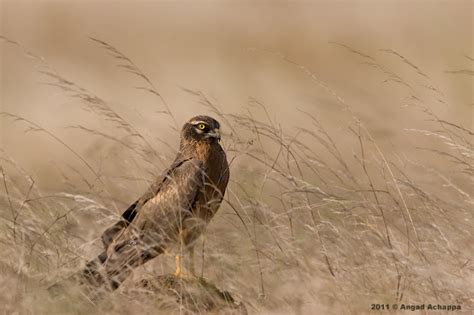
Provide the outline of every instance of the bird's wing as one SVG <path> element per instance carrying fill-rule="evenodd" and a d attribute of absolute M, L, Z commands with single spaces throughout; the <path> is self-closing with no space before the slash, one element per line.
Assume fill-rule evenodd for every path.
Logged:
<path fill-rule="evenodd" d="M 139 232 L 156 231 L 164 231 L 163 235 L 167 235 L 167 230 L 170 229 L 174 230 L 184 219 L 190 215 L 198 193 L 201 192 L 204 186 L 204 180 L 205 174 L 202 161 L 191 159 L 183 163 L 171 171 L 163 182 L 158 193 L 152 198 L 147 201 L 137 215 L 130 227 Z"/>
<path fill-rule="evenodd" d="M 136 217 L 141 211 L 144 205 L 150 201 L 156 203 L 159 199 L 163 207 L 166 199 L 162 197 L 168 194 L 168 203 L 172 202 L 172 197 L 169 192 L 175 187 L 179 187 L 180 203 L 187 203 L 192 202 L 198 189 L 203 185 L 203 162 L 191 159 L 177 159 L 149 188 L 142 196 L 125 210 L 119 221 L 102 233 L 102 241 L 106 251 L 115 238 L 119 235 L 134 221 Z M 174 204 L 174 208 L 180 206 L 179 204 Z"/>
<path fill-rule="evenodd" d="M 136 215 L 132 223 L 122 232 L 117 234 L 108 248 L 106 253 L 105 270 L 108 276 L 118 283 L 124 280 L 133 269 L 160 254 L 172 242 L 178 240 L 185 228 L 184 224 L 191 216 L 193 206 L 197 197 L 204 185 L 204 176 L 203 162 L 198 160 L 187 160 L 171 171 L 163 182 L 158 193 L 152 198 L 147 201 Z"/>
<path fill-rule="evenodd" d="M 119 285 L 135 267 L 146 262 L 162 252 L 168 240 L 173 236 L 173 232 L 179 231 L 181 220 L 189 216 L 191 210 L 200 192 L 204 188 L 205 171 L 203 162 L 195 159 L 187 159 L 175 164 L 157 185 L 152 187 L 153 194 L 147 192 L 130 207 L 125 212 L 120 221 L 104 233 L 107 243 L 104 242 L 105 250 L 96 258 L 88 262 L 81 274 L 90 284 L 101 285 L 109 281 Z M 131 222 L 127 221 L 127 214 L 132 214 Z M 105 275 L 99 268 L 105 264 Z"/>

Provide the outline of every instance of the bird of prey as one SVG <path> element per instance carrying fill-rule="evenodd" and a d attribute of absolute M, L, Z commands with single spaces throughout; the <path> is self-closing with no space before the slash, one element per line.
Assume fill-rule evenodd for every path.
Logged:
<path fill-rule="evenodd" d="M 104 287 L 111 290 L 118 288 L 134 269 L 161 254 L 171 247 L 177 244 L 183 248 L 192 249 L 193 245 L 217 211 L 223 198 L 229 178 L 229 168 L 225 153 L 220 144 L 220 123 L 209 116 L 197 116 L 190 119 L 182 128 L 179 151 L 172 165 L 152 184 L 147 191 L 124 212 L 119 221 L 103 233 L 102 240 L 105 249 L 98 257 L 87 263 L 85 269 L 80 273 L 81 281 L 97 287 Z M 178 255 L 176 275 L 180 273 L 180 263 Z"/>

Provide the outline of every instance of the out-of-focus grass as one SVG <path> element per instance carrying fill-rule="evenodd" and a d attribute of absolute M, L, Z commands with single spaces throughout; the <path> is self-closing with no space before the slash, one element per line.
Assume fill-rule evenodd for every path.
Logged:
<path fill-rule="evenodd" d="M 441 118 L 417 93 L 416 88 L 370 56 L 346 45 L 337 44 L 367 65 L 385 73 L 387 82 L 406 88 L 406 104 L 413 111 L 422 111 L 431 122 L 431 129 L 412 128 L 403 132 L 431 137 L 437 148 L 412 148 L 428 151 L 430 160 L 449 161 L 449 169 L 433 167 L 427 160 L 409 158 L 393 150 L 383 150 L 364 123 L 353 110 L 350 103 L 303 65 L 273 52 L 261 52 L 294 66 L 339 103 L 351 119 L 336 135 L 328 131 L 323 118 L 311 112 L 301 112 L 301 122 L 296 126 L 287 126 L 271 116 L 271 105 L 250 98 L 245 111 L 224 112 L 202 92 L 184 88 L 202 107 L 202 112 L 216 117 L 224 127 L 223 141 L 231 166 L 231 182 L 221 209 L 197 247 L 197 262 L 203 276 L 245 302 L 251 313 L 316 314 L 368 313 L 372 303 L 422 303 L 459 304 L 466 310 L 472 309 L 472 245 L 473 167 L 472 130 Z M 168 164 L 177 145 L 164 139 L 148 139 L 102 98 L 93 94 L 55 71 L 42 59 L 27 51 L 14 41 L 4 40 L 37 60 L 48 84 L 81 101 L 84 110 L 92 112 L 111 126 L 107 131 L 91 129 L 85 124 L 67 127 L 82 131 L 85 137 L 97 137 L 113 145 L 117 170 L 113 175 L 102 172 L 101 167 L 45 127 L 13 113 L 1 113 L 3 119 L 16 122 L 19 131 L 40 133 L 58 143 L 82 163 L 83 169 L 63 169 L 64 190 L 46 194 L 5 149 L 1 151 L 1 194 L 0 273 L 2 280 L 0 299 L 5 313 L 32 314 L 96 313 L 123 314 L 154 314 L 159 306 L 149 295 L 139 298 L 128 293 L 133 282 L 146 275 L 163 274 L 171 271 L 172 257 L 161 256 L 137 270 L 124 286 L 98 304 L 79 299 L 73 294 L 54 299 L 45 291 L 46 287 L 76 271 L 88 260 L 99 252 L 101 231 L 115 220 L 127 204 L 115 194 L 133 187 L 137 196 L 159 172 L 158 164 Z M 178 123 L 169 107 L 149 78 L 124 54 L 104 41 L 92 39 L 117 61 L 118 67 L 129 72 L 139 80 L 139 89 L 156 96 L 166 118 L 173 122 L 169 132 L 177 132 Z M 411 67 L 418 76 L 427 77 L 423 70 L 394 50 L 385 51 Z M 123 176 L 117 174 L 121 168 L 127 169 Z M 439 96 L 439 91 L 433 87 L 431 92 Z"/>

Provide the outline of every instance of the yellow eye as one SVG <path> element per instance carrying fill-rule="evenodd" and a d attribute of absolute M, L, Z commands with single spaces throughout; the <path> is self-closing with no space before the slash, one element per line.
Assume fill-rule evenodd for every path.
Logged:
<path fill-rule="evenodd" d="M 206 125 L 202 123 L 198 124 L 197 128 L 198 126 L 198 129 L 203 130 L 206 128 Z"/>

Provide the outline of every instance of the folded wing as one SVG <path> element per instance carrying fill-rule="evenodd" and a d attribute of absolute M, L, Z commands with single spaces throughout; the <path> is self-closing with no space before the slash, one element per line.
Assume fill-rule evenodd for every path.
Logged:
<path fill-rule="evenodd" d="M 202 192 L 205 174 L 202 160 L 189 159 L 178 163 L 167 172 L 158 185 L 149 190 L 155 194 L 147 192 L 124 212 L 119 222 L 104 232 L 102 239 L 106 250 L 96 258 L 88 263 L 83 273 L 89 283 L 99 286 L 107 282 L 112 289 L 118 287 L 127 277 L 133 269 L 162 253 L 168 242 L 176 239 L 182 227 L 184 220 L 192 215 L 192 209 L 198 194 Z"/>

